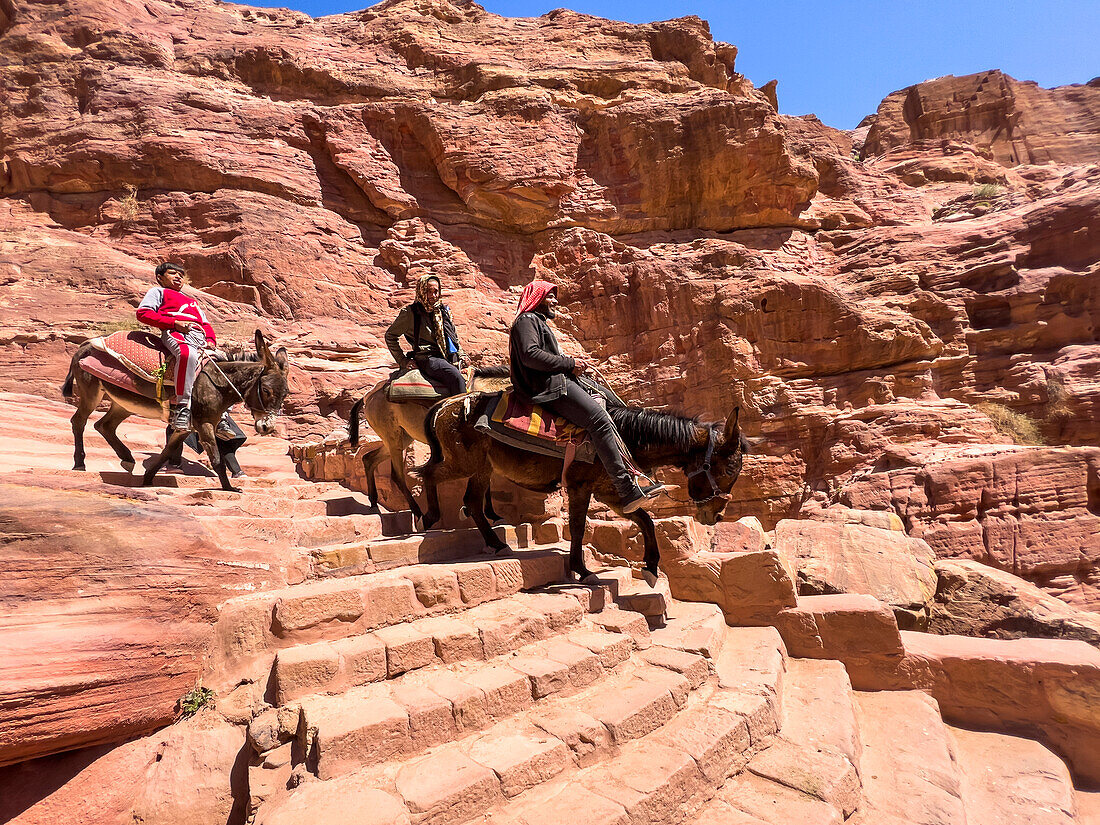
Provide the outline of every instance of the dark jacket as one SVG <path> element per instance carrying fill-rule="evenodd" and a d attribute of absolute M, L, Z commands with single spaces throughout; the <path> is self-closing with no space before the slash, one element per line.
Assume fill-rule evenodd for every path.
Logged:
<path fill-rule="evenodd" d="M 457 364 L 462 354 L 455 327 L 448 307 L 444 306 L 442 310 L 442 317 L 446 339 L 454 344 L 455 352 L 451 353 L 441 352 L 435 338 L 434 327 L 431 314 L 425 311 L 419 302 L 415 302 L 401 310 L 397 317 L 384 334 L 387 347 L 397 363 L 402 366 L 409 357 L 435 357 L 442 358 Z M 401 336 L 405 336 L 412 348 L 408 356 L 402 348 Z"/>
<path fill-rule="evenodd" d="M 567 377 L 574 370 L 575 362 L 573 358 L 562 354 L 555 336 L 545 318 L 534 311 L 521 314 L 513 323 L 510 333 L 510 370 L 513 386 L 516 390 L 536 403 L 543 403 L 555 400 L 564 395 Z"/>

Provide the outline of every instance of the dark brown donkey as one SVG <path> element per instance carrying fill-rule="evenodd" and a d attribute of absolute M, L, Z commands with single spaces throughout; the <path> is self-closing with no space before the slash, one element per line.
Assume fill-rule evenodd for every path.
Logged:
<path fill-rule="evenodd" d="M 260 330 L 255 332 L 256 360 L 207 363 L 195 378 L 192 401 L 192 419 L 212 467 L 217 471 L 223 490 L 241 492 L 230 484 L 224 463 L 216 445 L 215 427 L 227 409 L 241 400 L 253 414 L 256 431 L 262 435 L 271 434 L 288 392 L 287 376 L 288 362 L 286 348 L 280 348 L 273 356 Z M 132 415 L 156 419 L 162 418 L 162 406 L 154 399 L 109 384 L 80 368 L 79 361 L 93 350 L 87 342 L 75 352 L 62 392 L 66 398 L 77 397 L 77 408 L 71 419 L 74 438 L 74 470 L 85 470 L 84 430 L 88 419 L 105 395 L 111 401 L 111 407 L 94 426 L 113 448 L 127 472 L 133 472 L 136 459 L 115 432 L 120 423 Z M 146 470 L 142 480 L 143 486 L 148 485 L 176 446 L 186 438 L 188 432 L 174 432 L 162 452 Z"/>
<path fill-rule="evenodd" d="M 491 474 L 496 473 L 527 489 L 549 493 L 561 485 L 563 461 L 510 447 L 475 429 L 471 423 L 495 401 L 494 395 L 476 400 L 467 416 L 462 402 L 450 399 L 439 403 L 430 413 L 426 428 L 432 456 L 420 471 L 428 498 L 428 511 L 423 520 L 428 528 L 439 518 L 437 484 L 451 479 L 469 478 L 464 504 L 484 536 L 487 546 L 498 552 L 508 548 L 492 530 L 480 506 Z M 673 414 L 643 409 L 608 405 L 608 411 L 639 467 L 648 472 L 657 467 L 673 466 L 685 473 L 688 493 L 696 508 L 696 517 L 705 525 L 720 521 L 732 487 L 741 472 L 743 455 L 749 451 L 750 442 L 738 429 L 739 407 L 733 410 L 724 424 L 705 424 Z M 584 566 L 582 545 L 588 509 L 593 495 L 623 516 L 611 480 L 599 463 L 572 462 L 565 479 L 571 540 L 570 568 L 582 578 L 590 573 Z M 641 509 L 626 516 L 640 528 L 644 543 L 644 567 L 651 584 L 655 582 L 660 558 L 652 518 Z"/>

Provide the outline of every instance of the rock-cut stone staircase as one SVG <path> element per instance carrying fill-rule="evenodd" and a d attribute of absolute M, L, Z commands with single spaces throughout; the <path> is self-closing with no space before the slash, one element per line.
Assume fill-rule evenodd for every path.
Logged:
<path fill-rule="evenodd" d="M 213 670 L 229 690 L 225 707 L 248 706 L 248 818 L 258 825 L 373 823 L 543 825 L 658 823 L 860 823 L 864 825 L 1088 822 L 1095 809 L 1095 797 L 1075 790 L 1066 767 L 1055 754 L 1030 739 L 949 728 L 933 699 L 918 691 L 854 692 L 844 665 L 835 660 L 791 658 L 775 627 L 729 627 L 716 605 L 674 601 L 663 586 L 651 591 L 622 567 L 583 584 L 566 583 L 563 553 L 537 546 L 501 557 L 479 555 L 410 564 L 442 552 L 439 536 L 381 536 L 345 541 L 337 554 L 330 544 L 313 556 L 325 578 L 232 599 L 221 609 Z M 530 542 L 526 531 L 507 528 L 513 543 Z"/>

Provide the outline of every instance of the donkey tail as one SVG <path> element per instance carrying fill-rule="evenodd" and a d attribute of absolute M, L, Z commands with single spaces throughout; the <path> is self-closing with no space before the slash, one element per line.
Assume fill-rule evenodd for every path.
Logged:
<path fill-rule="evenodd" d="M 79 360 L 85 355 L 88 348 L 87 343 L 80 346 L 74 354 L 71 360 L 69 370 L 64 383 L 61 388 L 61 392 L 63 397 L 70 400 L 75 397 L 74 389 Z"/>
<path fill-rule="evenodd" d="M 360 413 L 365 400 L 365 396 L 354 403 L 350 411 L 349 430 L 350 445 L 353 450 L 357 449 L 359 440 Z"/>

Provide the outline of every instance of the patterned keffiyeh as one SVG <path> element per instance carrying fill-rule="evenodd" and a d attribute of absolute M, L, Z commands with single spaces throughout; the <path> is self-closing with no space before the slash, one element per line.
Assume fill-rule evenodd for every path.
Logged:
<path fill-rule="evenodd" d="M 418 281 L 416 288 L 416 300 L 425 310 L 431 318 L 435 340 L 441 353 L 446 357 L 448 353 L 448 349 L 442 313 L 443 307 L 441 281 L 436 275 L 423 275 Z M 427 287 L 430 281 L 435 282 L 441 294 L 434 305 L 430 304 L 427 297 Z"/>

